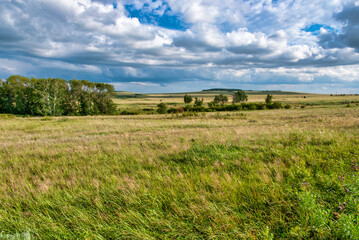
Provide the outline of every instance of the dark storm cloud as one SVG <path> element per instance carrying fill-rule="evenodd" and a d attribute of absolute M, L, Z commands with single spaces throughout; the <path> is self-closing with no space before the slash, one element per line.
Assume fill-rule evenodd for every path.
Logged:
<path fill-rule="evenodd" d="M 354 48 L 359 52 L 359 5 L 355 3 L 354 4 L 346 5 L 343 10 L 339 13 L 334 16 L 339 21 L 343 22 L 345 24 L 341 32 L 333 32 L 325 33 L 320 35 L 320 43 L 323 47 L 328 48 L 339 48 L 350 47 Z"/>

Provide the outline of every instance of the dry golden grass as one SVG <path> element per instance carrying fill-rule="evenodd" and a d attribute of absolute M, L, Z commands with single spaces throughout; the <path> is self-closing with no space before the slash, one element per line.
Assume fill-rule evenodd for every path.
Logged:
<path fill-rule="evenodd" d="M 273 135 L 296 131 L 318 131 L 322 129 L 328 131 L 333 129 L 357 126 L 359 122 L 359 112 L 357 107 L 348 108 L 342 107 L 341 108 L 319 109 L 315 108 L 309 109 L 277 110 L 253 111 L 226 113 L 208 113 L 195 117 L 182 118 L 175 115 L 104 116 L 40 118 L 18 118 L 1 121 L 0 145 L 2 152 L 6 152 L 9 156 L 22 154 L 26 155 L 28 151 L 35 152 L 46 152 L 51 150 L 52 153 L 61 152 L 78 152 L 97 151 L 99 147 L 112 148 L 117 148 L 131 152 L 139 152 L 139 142 L 147 154 L 158 153 L 158 148 L 171 152 L 188 145 L 193 141 L 204 143 L 209 143 L 245 140 L 265 135 Z"/>

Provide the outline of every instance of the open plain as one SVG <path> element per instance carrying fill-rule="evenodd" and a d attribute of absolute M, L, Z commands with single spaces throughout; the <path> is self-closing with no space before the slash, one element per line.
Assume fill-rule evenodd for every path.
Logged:
<path fill-rule="evenodd" d="M 35 239 L 305 239 L 359 239 L 359 117 L 358 96 L 339 97 L 306 95 L 309 97 L 275 96 L 275 100 L 293 104 L 292 109 L 201 113 L 190 115 L 177 114 L 153 115 L 65 117 L 14 117 L 3 114 L 0 120 L 0 239 L 29 236 Z M 127 107 L 139 101 L 146 103 L 152 99 L 124 98 L 116 102 L 127 101 Z M 250 94 L 249 101 L 263 101 L 258 97 Z M 162 98 L 163 101 L 179 103 L 176 99 Z"/>

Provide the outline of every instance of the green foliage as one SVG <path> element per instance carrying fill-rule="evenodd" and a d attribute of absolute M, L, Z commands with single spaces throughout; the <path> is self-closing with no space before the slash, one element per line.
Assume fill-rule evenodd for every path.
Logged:
<path fill-rule="evenodd" d="M 214 98 L 213 103 L 217 105 L 217 104 L 221 103 L 223 106 L 227 101 L 228 103 L 228 97 L 222 94 L 218 94 L 220 95 L 216 95 Z"/>
<path fill-rule="evenodd" d="M 72 80 L 68 82 L 62 79 L 55 78 L 41 79 L 22 77 L 24 76 L 13 75 L 8 78 L 6 82 L 0 82 L 0 112 L 24 115 L 48 116 L 75 115 L 86 115 L 113 114 L 117 111 L 112 99 L 114 92 L 114 86 L 103 83 L 95 83 L 84 80 L 80 81 L 76 80 Z"/>
<path fill-rule="evenodd" d="M 213 111 L 236 111 L 241 110 L 243 109 L 241 105 L 238 105 L 232 104 L 230 105 L 212 106 L 211 109 Z"/>
<path fill-rule="evenodd" d="M 120 112 L 120 115 L 138 115 L 141 113 L 139 111 L 133 110 L 124 110 Z"/>
<path fill-rule="evenodd" d="M 283 104 L 279 102 L 272 102 L 271 104 L 267 104 L 266 107 L 269 109 L 279 109 L 283 108 Z"/>
<path fill-rule="evenodd" d="M 191 112 L 206 112 L 208 109 L 201 105 L 199 106 L 194 105 L 196 106 L 186 106 L 184 107 L 184 111 Z"/>
<path fill-rule="evenodd" d="M 211 103 L 208 103 L 208 109 L 203 106 L 188 106 L 184 107 L 184 111 L 202 112 L 224 111 L 230 111 L 251 110 L 263 110 L 268 108 L 271 109 L 278 109 L 283 108 L 282 104 L 277 102 L 273 103 L 270 105 L 266 105 L 263 103 L 244 103 L 238 104 L 222 105 L 218 105 L 213 102 L 209 102 Z"/>
<path fill-rule="evenodd" d="M 157 106 L 157 113 L 162 114 L 168 113 L 167 112 L 168 107 L 166 103 L 161 102 L 161 104 L 160 102 Z"/>
<path fill-rule="evenodd" d="M 272 104 L 272 102 L 273 96 L 269 94 L 268 93 L 265 99 L 265 103 L 268 105 Z"/>
<path fill-rule="evenodd" d="M 242 90 L 238 90 L 238 91 L 234 93 L 233 98 L 233 103 L 243 102 L 248 100 L 248 97 L 246 93 Z"/>
<path fill-rule="evenodd" d="M 202 99 L 200 99 L 196 97 L 195 100 L 194 104 L 196 108 L 197 107 L 201 107 L 202 106 L 204 101 L 202 97 Z"/>
<path fill-rule="evenodd" d="M 4 84 L 5 84 L 0 78 L 0 113 L 5 113 L 6 111 L 6 101 L 5 103 L 6 99 L 5 97 Z"/>
<path fill-rule="evenodd" d="M 184 103 L 188 104 L 192 102 L 193 101 L 193 97 L 189 95 L 186 94 L 184 97 Z"/>
<path fill-rule="evenodd" d="M 217 104 L 213 101 L 212 101 L 208 103 L 208 107 L 211 109 L 216 107 L 218 104 Z"/>
<path fill-rule="evenodd" d="M 36 112 L 29 115 L 45 115 L 58 116 L 63 115 L 65 110 L 64 106 L 66 103 L 66 98 L 69 93 L 69 89 L 68 85 L 66 81 L 62 79 L 37 79 L 33 78 L 31 79 L 34 84 L 34 90 L 38 93 L 37 98 L 37 103 L 34 107 L 36 110 Z"/>

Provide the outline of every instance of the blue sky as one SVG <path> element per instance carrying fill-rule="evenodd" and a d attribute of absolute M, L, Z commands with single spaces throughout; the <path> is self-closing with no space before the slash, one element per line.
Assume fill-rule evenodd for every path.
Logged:
<path fill-rule="evenodd" d="M 262 90 L 278 89 L 282 90 L 327 93 L 359 93 L 359 0 L 353 0 L 180 0 L 95 0 L 0 0 L 0 12 L 2 19 L 0 26 L 0 78 L 4 79 L 14 74 L 38 77 L 58 77 L 66 79 L 85 79 L 113 84 L 117 90 L 137 92 L 180 92 L 222 87 Z"/>

